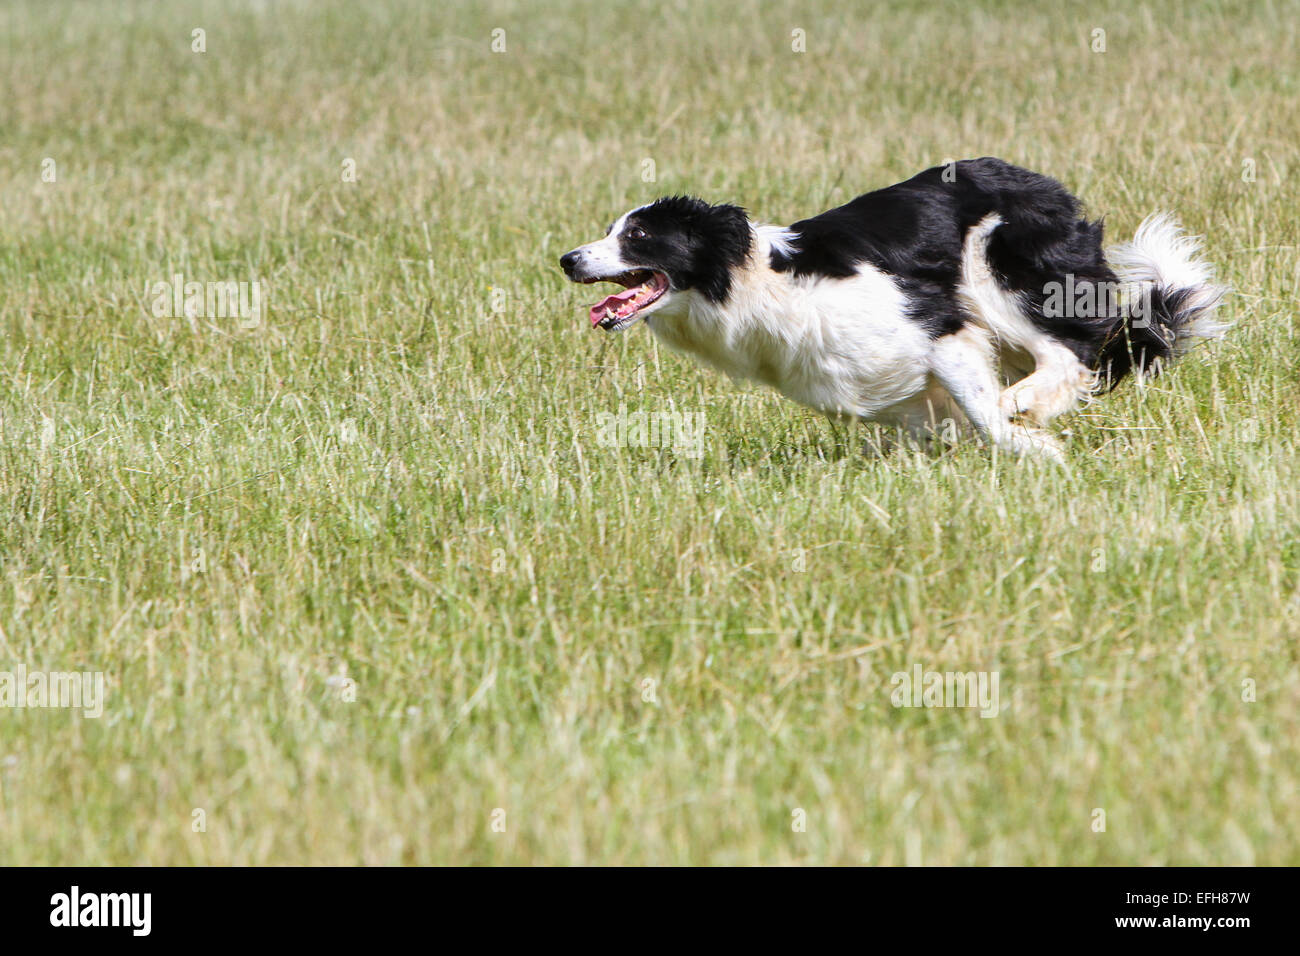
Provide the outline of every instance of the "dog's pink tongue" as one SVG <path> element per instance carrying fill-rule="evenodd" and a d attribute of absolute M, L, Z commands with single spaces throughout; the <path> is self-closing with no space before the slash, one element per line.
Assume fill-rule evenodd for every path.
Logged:
<path fill-rule="evenodd" d="M 599 303 L 590 308 L 590 318 L 593 326 L 599 325 L 604 318 L 608 308 L 617 311 L 618 305 L 633 298 L 637 290 L 633 288 L 608 296 Z"/>

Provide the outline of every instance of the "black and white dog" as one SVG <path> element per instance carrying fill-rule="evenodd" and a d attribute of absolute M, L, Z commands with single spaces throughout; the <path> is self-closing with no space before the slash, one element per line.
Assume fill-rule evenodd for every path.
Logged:
<path fill-rule="evenodd" d="M 667 197 L 622 215 L 602 239 L 569 252 L 559 261 L 573 282 L 614 282 L 626 287 L 590 308 L 592 326 L 622 331 L 640 317 L 665 345 L 697 356 L 732 376 L 757 380 L 816 410 L 897 424 L 914 433 L 926 433 L 945 421 L 970 426 L 1002 449 L 1060 458 L 1057 442 L 1040 427 L 1130 373 L 1147 377 L 1200 341 L 1225 331 L 1213 316 L 1225 290 L 1214 284 L 1212 266 L 1197 258 L 1198 246 L 1167 214 L 1152 215 L 1130 242 L 1102 253 L 1102 224 L 1081 219 L 1079 201 L 1056 181 L 992 157 L 943 165 L 786 228 L 754 223 L 741 208 L 687 197 Z"/>

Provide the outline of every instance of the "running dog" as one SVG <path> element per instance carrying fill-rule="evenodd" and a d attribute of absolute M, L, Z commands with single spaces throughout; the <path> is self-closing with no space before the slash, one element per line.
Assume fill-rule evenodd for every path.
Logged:
<path fill-rule="evenodd" d="M 691 354 L 736 378 L 759 381 L 822 413 L 892 423 L 921 436 L 950 421 L 1013 453 L 1061 459 L 1059 443 L 1043 426 L 1099 391 L 1108 391 L 1129 374 L 1147 379 L 1202 340 L 1219 337 L 1227 328 L 1214 317 L 1226 290 L 1214 283 L 1213 267 L 1198 257 L 1199 244 L 1164 212 L 1147 217 L 1130 242 L 1102 252 L 1102 223 L 1082 219 L 1080 202 L 1055 180 L 991 157 L 942 165 L 785 228 L 752 221 L 741 207 L 681 196 L 667 197 L 625 213 L 599 239 L 566 253 L 559 262 L 570 281 L 585 283 L 611 282 L 625 287 L 590 308 L 592 326 L 619 332 L 641 319 L 668 347 Z"/>

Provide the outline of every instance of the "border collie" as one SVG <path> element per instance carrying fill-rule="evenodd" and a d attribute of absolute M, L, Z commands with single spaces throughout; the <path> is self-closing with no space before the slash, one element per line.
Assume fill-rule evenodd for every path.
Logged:
<path fill-rule="evenodd" d="M 949 424 L 975 431 L 1000 449 L 1061 460 L 1059 445 L 1043 426 L 1099 391 L 1108 391 L 1128 374 L 1147 379 L 1198 342 L 1226 330 L 1213 316 L 1226 290 L 1214 284 L 1213 267 L 1198 258 L 1199 244 L 1165 213 L 1144 220 L 1132 241 L 1102 253 L 1102 223 L 1084 220 L 1079 201 L 1053 179 L 989 157 L 936 167 L 786 228 L 752 222 L 742 208 L 681 196 L 663 198 L 622 215 L 601 238 L 562 256 L 562 270 L 575 283 L 613 282 L 625 287 L 589 309 L 592 326 L 619 332 L 641 318 L 666 346 L 692 354 L 734 377 L 755 380 L 823 413 L 895 424 L 919 438 Z"/>

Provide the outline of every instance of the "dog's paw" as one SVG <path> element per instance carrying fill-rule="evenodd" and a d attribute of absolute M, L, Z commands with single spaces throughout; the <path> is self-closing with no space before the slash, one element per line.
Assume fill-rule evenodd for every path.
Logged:
<path fill-rule="evenodd" d="M 1064 466 L 1066 460 L 1062 446 L 1059 440 L 1048 432 L 1021 424 L 1012 424 L 1010 437 L 1013 450 L 1021 456 L 1051 461 Z"/>
<path fill-rule="evenodd" d="M 1002 415 L 1008 420 L 1012 420 L 1022 417 L 1036 418 L 1034 411 L 1037 406 L 1036 389 L 1031 385 L 1013 385 L 1003 390 L 999 398 L 999 409 Z"/>

